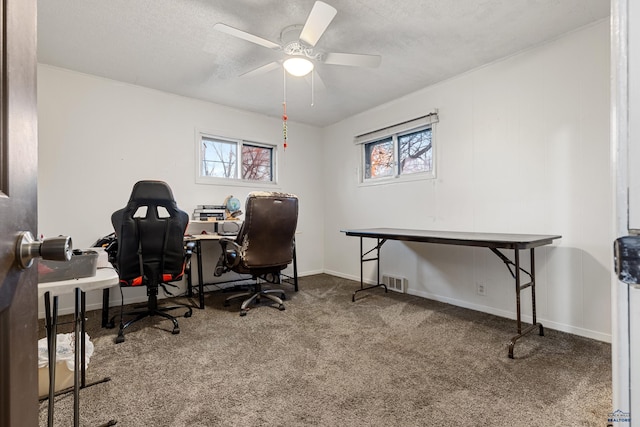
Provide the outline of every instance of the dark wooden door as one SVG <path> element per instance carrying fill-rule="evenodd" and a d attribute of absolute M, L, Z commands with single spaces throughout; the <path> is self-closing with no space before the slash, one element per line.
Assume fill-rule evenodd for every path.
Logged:
<path fill-rule="evenodd" d="M 38 426 L 37 346 L 37 272 L 35 266 L 22 271 L 16 264 L 15 247 L 19 231 L 29 231 L 37 237 L 37 123 L 36 88 L 36 0 L 0 0 L 0 50 L 0 323 L 0 427 L 25 427 Z"/>

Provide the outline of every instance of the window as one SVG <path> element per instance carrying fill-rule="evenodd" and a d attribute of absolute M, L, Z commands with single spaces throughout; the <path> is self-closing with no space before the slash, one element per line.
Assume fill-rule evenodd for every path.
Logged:
<path fill-rule="evenodd" d="M 375 141 L 364 145 L 365 155 L 365 178 L 372 178 L 390 176 L 394 175 L 394 145 L 392 137 L 381 141 Z"/>
<path fill-rule="evenodd" d="M 239 183 L 244 182 L 256 183 L 275 184 L 275 160 L 276 146 L 266 144 L 250 142 L 238 139 L 230 139 L 202 134 L 198 134 L 197 143 L 197 153 L 198 173 L 196 183 L 218 183 L 222 180 Z"/>
<path fill-rule="evenodd" d="M 433 151 L 432 148 L 432 127 L 403 135 L 398 135 L 399 165 L 399 174 L 405 174 L 427 172 L 431 172 L 432 168 Z"/>
<path fill-rule="evenodd" d="M 434 178 L 434 160 L 433 123 L 437 123 L 437 114 L 433 113 L 423 117 L 356 137 L 356 143 L 362 145 L 363 171 L 361 179 L 362 183 L 386 182 L 391 178 L 403 178 L 407 179 Z"/>

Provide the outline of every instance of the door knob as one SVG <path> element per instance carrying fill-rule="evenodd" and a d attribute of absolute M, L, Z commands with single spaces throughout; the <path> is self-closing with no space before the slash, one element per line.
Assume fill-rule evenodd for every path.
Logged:
<path fill-rule="evenodd" d="M 21 269 L 29 268 L 32 264 L 34 258 L 39 257 L 46 260 L 63 261 L 70 261 L 72 254 L 72 239 L 68 236 L 62 236 L 47 238 L 42 241 L 36 241 L 30 231 L 24 231 L 19 233 L 16 245 L 16 258 L 18 265 Z"/>

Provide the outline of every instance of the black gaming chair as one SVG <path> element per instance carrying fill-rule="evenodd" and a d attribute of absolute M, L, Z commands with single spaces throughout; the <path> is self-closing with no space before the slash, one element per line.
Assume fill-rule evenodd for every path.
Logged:
<path fill-rule="evenodd" d="M 108 249 L 111 261 L 118 273 L 121 287 L 146 286 L 148 299 L 146 306 L 141 310 L 125 313 L 121 309 L 119 330 L 116 343 L 124 342 L 124 330 L 132 324 L 146 317 L 155 315 L 165 317 L 173 322 L 172 334 L 178 334 L 180 330 L 176 318 L 165 312 L 173 309 L 188 308 L 183 317 L 191 317 L 192 309 L 185 305 L 158 307 L 158 286 L 162 286 L 166 293 L 171 295 L 164 285 L 181 279 L 192 250 L 184 245 L 184 234 L 189 221 L 189 215 L 177 207 L 171 189 L 166 183 L 159 181 L 139 181 L 134 186 L 127 206 L 113 213 L 111 219 L 115 231 L 117 247 Z M 134 315 L 134 318 L 124 324 L 123 320 L 124 315 Z M 109 324 L 113 327 L 113 318 Z"/>
<path fill-rule="evenodd" d="M 244 274 L 250 274 L 255 280 L 254 291 L 233 295 L 225 300 L 225 306 L 229 306 L 229 301 L 236 298 L 249 297 L 242 302 L 240 315 L 245 316 L 252 302 L 258 302 L 263 297 L 275 302 L 280 310 L 285 310 L 283 302 L 285 295 L 284 291 L 279 289 L 262 290 L 261 281 L 277 284 L 281 283 L 281 271 L 292 262 L 294 255 L 294 236 L 297 225 L 298 211 L 298 199 L 295 195 L 275 192 L 251 192 L 246 200 L 245 217 L 243 224 L 235 240 L 221 238 L 222 253 L 213 275 L 219 276 L 228 271 Z"/>

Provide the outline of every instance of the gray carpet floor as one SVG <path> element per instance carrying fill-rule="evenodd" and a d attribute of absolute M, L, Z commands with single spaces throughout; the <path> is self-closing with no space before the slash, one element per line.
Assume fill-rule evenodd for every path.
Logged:
<path fill-rule="evenodd" d="M 300 278 L 300 291 L 296 293 L 288 286 L 285 312 L 264 304 L 239 317 L 239 302 L 223 308 L 223 292 L 207 293 L 205 310 L 194 309 L 193 317 L 179 319 L 181 334 L 171 335 L 171 322 L 156 317 L 140 322 L 128 330 L 125 343 L 114 345 L 116 330 L 100 329 L 100 312 L 89 312 L 87 330 L 96 348 L 88 369 L 88 381 L 110 376 L 112 380 L 80 391 L 81 426 L 97 426 L 114 418 L 119 426 L 493 426 L 604 426 L 611 409 L 611 345 L 547 329 L 544 338 L 534 333 L 519 340 L 515 348 L 515 359 L 507 358 L 507 344 L 515 329 L 515 321 L 412 296 L 378 290 L 359 294 L 358 301 L 351 303 L 351 295 L 360 283 L 327 275 L 317 275 Z M 73 393 L 55 398 L 55 426 L 72 426 Z M 40 403 L 40 426 L 46 426 L 48 401 Z"/>

